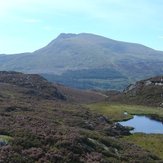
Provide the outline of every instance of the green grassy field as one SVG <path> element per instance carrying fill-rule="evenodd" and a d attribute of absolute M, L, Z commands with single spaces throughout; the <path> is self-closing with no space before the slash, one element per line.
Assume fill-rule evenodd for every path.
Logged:
<path fill-rule="evenodd" d="M 11 139 L 12 141 L 12 137 L 4 135 L 0 135 L 0 142 L 5 142 L 8 143 Z"/>
<path fill-rule="evenodd" d="M 161 134 L 148 134 L 136 133 L 138 134 L 134 134 L 130 136 L 126 136 L 122 138 L 122 140 L 126 140 L 132 143 L 134 142 L 134 143 L 143 148 L 147 150 L 148 150 L 154 154 L 159 156 L 162 160 L 163 158 L 163 135 Z"/>
<path fill-rule="evenodd" d="M 163 108 L 151 107 L 135 105 L 116 104 L 102 103 L 98 103 L 94 104 L 87 105 L 88 109 L 89 108 L 93 111 L 106 115 L 113 121 L 118 121 L 127 119 L 132 118 L 132 115 L 135 114 L 150 115 L 154 115 L 159 119 L 163 119 Z M 129 136 L 126 136 L 122 138 L 121 139 L 135 144 L 151 152 L 156 155 L 162 159 L 163 159 L 163 134 L 150 134 L 136 133 Z M 128 115 L 124 115 L 124 112 L 128 112 Z"/>
<path fill-rule="evenodd" d="M 163 108 L 155 107 L 150 107 L 139 105 L 133 105 L 119 104 L 101 103 L 94 103 L 86 106 L 91 109 L 93 111 L 98 112 L 102 114 L 107 115 L 110 119 L 110 120 L 114 121 L 118 121 L 125 120 L 132 118 L 133 114 L 146 115 L 152 115 L 156 117 L 158 119 L 163 119 Z M 129 113 L 126 115 L 123 113 L 125 112 Z"/>

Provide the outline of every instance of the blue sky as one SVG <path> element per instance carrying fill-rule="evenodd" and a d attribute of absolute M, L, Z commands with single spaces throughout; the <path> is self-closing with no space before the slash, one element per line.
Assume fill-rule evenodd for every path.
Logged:
<path fill-rule="evenodd" d="M 47 44 L 61 33 L 93 33 L 117 40 L 140 43 L 158 50 L 163 50 L 163 0 L 5 0 L 0 2 L 0 54 L 9 53 L 31 52 L 40 48 Z"/>

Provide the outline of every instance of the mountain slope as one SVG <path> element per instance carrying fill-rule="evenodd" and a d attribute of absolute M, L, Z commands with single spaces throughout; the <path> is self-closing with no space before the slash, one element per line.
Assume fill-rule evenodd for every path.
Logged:
<path fill-rule="evenodd" d="M 56 89 L 53 84 L 49 83 L 44 79 L 38 75 L 34 75 L 11 72 L 0 72 L 0 152 L 0 162 L 5 163 L 36 163 L 47 162 L 51 163 L 58 162 L 62 163 L 71 162 L 79 163 L 92 162 L 125 162 L 123 163 L 132 162 L 157 162 L 162 161 L 158 157 L 134 144 L 120 139 L 122 136 L 130 134 L 128 130 L 119 124 L 111 122 L 106 116 L 91 112 L 88 108 L 83 107 L 77 103 L 73 104 L 57 96 L 54 97 L 53 94 L 49 94 L 49 99 L 44 96 L 39 96 L 47 93 L 47 88 L 51 87 L 52 90 Z M 40 93 L 28 94 L 32 90 Z M 56 91 L 60 92 L 60 88 Z"/>
<path fill-rule="evenodd" d="M 152 49 L 139 44 L 123 42 L 119 41 L 112 40 L 101 36 L 90 34 L 83 33 L 79 34 L 61 34 L 55 39 L 46 46 L 32 53 L 28 53 L 12 55 L 0 55 L 0 70 L 10 70 L 26 72 L 31 73 L 37 73 L 42 74 L 46 77 L 52 81 L 60 82 L 67 85 L 76 87 L 81 88 L 101 88 L 122 89 L 122 87 L 127 86 L 129 82 L 133 82 L 133 81 L 156 75 L 160 75 L 163 70 L 163 52 Z M 93 78 L 90 74 L 94 73 Z M 81 78 L 78 74 L 82 74 Z M 103 76 L 100 74 L 104 74 Z"/>
<path fill-rule="evenodd" d="M 107 97 L 108 96 L 100 92 L 96 92 L 91 90 L 84 90 L 72 88 L 70 88 L 60 84 L 55 84 L 55 86 L 66 98 L 67 102 L 74 103 L 84 104 L 89 103 L 95 103 L 105 101 L 105 100 Z"/>
<path fill-rule="evenodd" d="M 64 100 L 66 99 L 64 95 L 60 92 L 58 90 L 55 86 L 48 82 L 47 80 L 40 76 L 35 74 L 25 74 L 16 72 L 12 72 L 0 71 L 0 83 L 10 84 L 16 86 L 26 88 L 28 91 L 25 93 L 32 96 L 36 96 L 48 99 L 53 99 L 53 100 L 57 99 Z"/>
<path fill-rule="evenodd" d="M 113 102 L 117 101 L 117 102 L 133 104 L 139 104 L 143 105 L 152 106 L 162 107 L 163 105 L 163 76 L 158 76 L 150 78 L 144 80 L 138 81 L 134 84 L 130 84 L 123 92 L 117 92 L 113 94 L 106 93 L 108 96 L 108 100 Z"/>

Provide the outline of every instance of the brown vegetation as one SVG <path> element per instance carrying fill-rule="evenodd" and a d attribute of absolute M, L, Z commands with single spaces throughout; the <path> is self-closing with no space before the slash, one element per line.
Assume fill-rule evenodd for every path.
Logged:
<path fill-rule="evenodd" d="M 0 147 L 0 162 L 5 163 L 31 163 L 35 162 L 40 163 L 70 162 L 74 163 L 79 162 L 104 162 L 102 163 L 111 162 L 151 162 L 160 161 L 160 159 L 148 152 L 135 145 L 120 140 L 119 137 L 129 134 L 129 131 L 120 125 L 112 123 L 107 117 L 91 112 L 86 108 L 84 108 L 78 104 L 71 104 L 62 97 L 66 97 L 53 85 L 38 76 L 19 74 L 21 73 L 7 73 L 3 72 L 0 76 L 0 135 L 11 137 L 6 144 L 2 144 Z M 31 79 L 27 81 L 26 76 Z M 22 83 L 26 81 L 26 85 Z M 33 92 L 35 93 L 28 93 Z"/>

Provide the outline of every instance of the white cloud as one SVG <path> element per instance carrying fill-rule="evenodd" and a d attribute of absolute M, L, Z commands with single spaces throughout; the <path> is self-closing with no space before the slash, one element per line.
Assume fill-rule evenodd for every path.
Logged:
<path fill-rule="evenodd" d="M 28 23 L 35 24 L 36 23 L 40 23 L 42 21 L 38 19 L 34 19 L 32 18 L 30 19 L 23 19 L 23 22 Z"/>
<path fill-rule="evenodd" d="M 6 13 L 12 10 L 15 10 L 24 9 L 28 11 L 36 9 L 36 13 L 37 11 L 44 12 L 62 12 L 67 13 L 65 12 L 80 13 L 85 14 L 92 17 L 99 18 L 105 18 L 103 19 L 111 18 L 115 15 L 116 17 L 129 16 L 131 17 L 133 14 L 138 17 L 142 17 L 147 14 L 154 12 L 153 5 L 154 4 L 150 2 L 145 0 L 130 1 L 132 0 L 94 0 L 66 0 L 68 1 L 62 0 L 0 0 L 0 9 L 1 13 Z"/>

